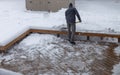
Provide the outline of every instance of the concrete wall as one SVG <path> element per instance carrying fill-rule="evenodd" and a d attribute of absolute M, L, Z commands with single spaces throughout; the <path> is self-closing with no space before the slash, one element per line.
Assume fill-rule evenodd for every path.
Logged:
<path fill-rule="evenodd" d="M 69 4 L 69 3 L 73 3 L 75 6 L 75 0 L 26 0 L 26 6 L 27 10 L 40 11 L 51 11 L 55 12 L 61 9 L 62 8 L 67 8 Z"/>

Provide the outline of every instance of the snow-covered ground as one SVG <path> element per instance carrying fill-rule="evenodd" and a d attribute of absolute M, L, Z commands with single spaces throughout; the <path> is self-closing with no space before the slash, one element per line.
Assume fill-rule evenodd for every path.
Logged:
<path fill-rule="evenodd" d="M 120 31 L 120 13 L 119 15 L 120 11 L 119 9 L 120 7 L 120 2 L 117 2 L 116 4 L 115 0 L 77 0 L 76 2 L 76 6 L 78 9 L 81 15 L 83 22 L 81 25 L 80 23 L 78 28 L 80 27 L 81 29 L 94 30 L 107 30 L 109 28 L 114 29 L 116 31 Z"/>
<path fill-rule="evenodd" d="M 0 0 L 0 17 L 1 15 L 0 20 L 0 36 L 3 36 L 1 37 L 0 38 L 0 45 L 4 46 L 5 45 L 11 41 L 12 40 L 19 36 L 19 35 L 23 33 L 31 27 L 36 27 L 37 25 L 37 29 L 39 27 L 51 27 L 55 25 L 60 25 L 64 23 L 65 23 L 64 17 L 64 13 L 65 9 L 64 9 L 60 11 L 55 13 L 41 12 L 35 12 L 27 11 L 25 7 L 25 0 Z"/>
<path fill-rule="evenodd" d="M 76 46 L 72 46 L 65 40 L 52 35 L 31 34 L 31 35 L 22 41 L 17 45 L 11 49 L 9 53 L 5 55 L 0 54 L 0 65 L 8 65 L 3 67 L 5 67 L 11 70 L 18 71 L 24 74 L 32 75 L 36 74 L 43 75 L 52 75 L 50 74 L 56 75 L 60 74 L 61 75 L 68 75 L 68 74 L 72 75 L 76 74 L 77 75 L 90 75 L 93 73 L 88 70 L 90 69 L 89 65 L 93 62 L 94 62 L 94 59 L 102 59 L 103 57 L 102 55 L 104 51 L 104 50 L 108 47 L 99 45 L 96 43 L 91 43 L 93 44 L 86 42 L 86 43 L 78 41 L 76 41 L 77 45 Z M 2 45 L 3 46 L 30 28 L 38 28 L 43 27 L 50 28 L 61 25 L 66 24 L 65 19 L 64 13 L 66 9 L 62 9 L 57 12 L 50 12 L 50 13 L 42 11 L 37 12 L 35 11 L 27 11 L 25 8 L 25 0 L 0 0 L 0 46 Z M 82 23 L 78 24 L 77 25 L 77 31 L 84 30 L 90 30 L 107 32 L 110 30 L 117 32 L 120 32 L 120 9 L 119 11 L 120 5 L 120 1 L 118 0 L 76 0 L 76 7 L 78 10 L 80 14 L 82 19 Z M 120 75 L 119 68 L 120 70 L 120 67 L 118 63 L 117 65 L 115 65 L 112 71 L 114 75 Z M 115 49 L 116 54 L 119 55 L 120 51 L 120 46 Z M 3 70 L 5 69 L 0 69 L 0 72 L 5 72 L 7 73 L 9 71 Z M 10 63 L 12 66 L 9 67 Z M 13 66 L 15 68 L 10 68 Z"/>
<path fill-rule="evenodd" d="M 66 9 L 62 9 L 57 12 L 50 12 L 50 13 L 42 11 L 37 12 L 33 11 L 27 11 L 25 7 L 25 0 L 0 0 L 0 36 L 0 45 L 3 46 L 10 42 L 10 41 L 14 39 L 27 30 L 32 27 L 33 28 L 38 28 L 43 27 L 52 28 L 52 27 L 61 25 L 65 24 L 66 26 L 65 18 L 64 14 Z M 76 0 L 76 7 L 78 10 L 80 14 L 82 19 L 82 23 L 78 24 L 77 25 L 77 31 L 84 30 L 88 30 L 103 31 L 107 31 L 111 30 L 116 32 L 120 32 L 120 9 L 119 11 L 120 6 L 120 2 L 116 0 L 80 0 Z"/>

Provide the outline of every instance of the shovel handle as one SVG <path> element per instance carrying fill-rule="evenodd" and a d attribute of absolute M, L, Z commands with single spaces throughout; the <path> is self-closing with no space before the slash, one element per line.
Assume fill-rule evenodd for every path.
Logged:
<path fill-rule="evenodd" d="M 76 21 L 78 22 L 74 22 L 76 23 L 80 23 L 80 21 Z"/>

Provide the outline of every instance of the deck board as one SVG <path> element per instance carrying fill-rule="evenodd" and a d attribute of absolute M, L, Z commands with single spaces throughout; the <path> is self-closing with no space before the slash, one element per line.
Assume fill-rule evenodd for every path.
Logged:
<path fill-rule="evenodd" d="M 91 66 L 91 70 L 93 73 L 93 75 L 112 75 L 112 70 L 114 65 L 119 63 L 120 61 L 120 57 L 116 56 L 116 54 L 114 52 L 114 48 L 118 46 L 115 44 L 111 44 L 108 49 L 104 52 L 104 57 L 106 57 L 101 60 L 95 60 L 94 64 L 93 62 Z"/>

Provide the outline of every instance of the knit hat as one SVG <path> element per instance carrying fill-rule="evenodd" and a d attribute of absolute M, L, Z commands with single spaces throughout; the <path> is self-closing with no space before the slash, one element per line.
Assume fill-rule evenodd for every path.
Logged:
<path fill-rule="evenodd" d="M 70 2 L 69 7 L 73 7 L 73 4 L 71 3 Z"/>

